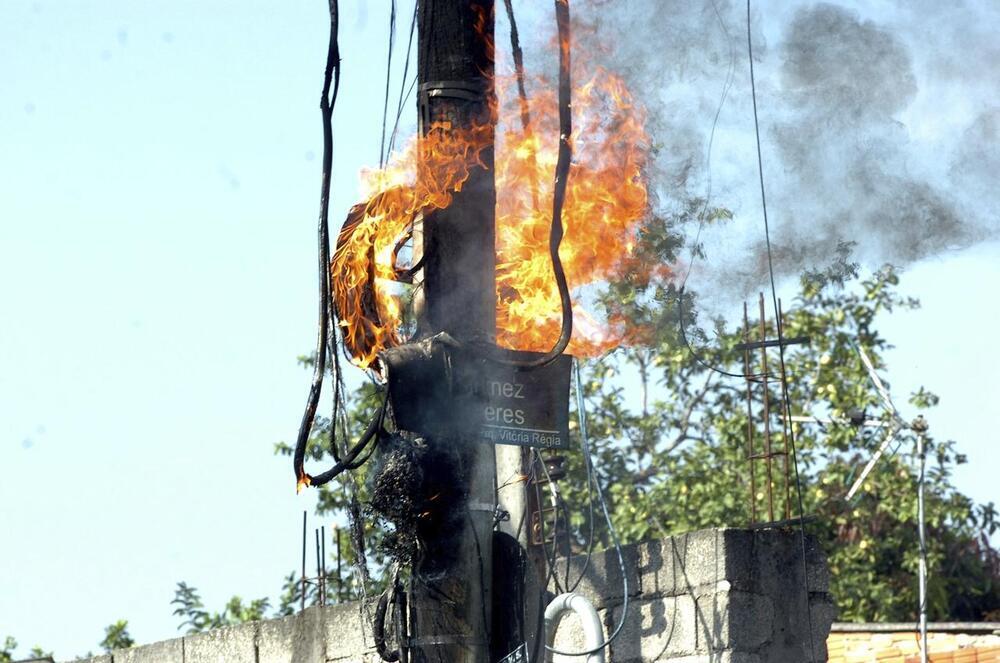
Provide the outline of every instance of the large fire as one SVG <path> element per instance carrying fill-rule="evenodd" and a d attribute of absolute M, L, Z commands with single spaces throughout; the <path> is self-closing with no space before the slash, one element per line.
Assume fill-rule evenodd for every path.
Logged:
<path fill-rule="evenodd" d="M 381 169 L 362 173 L 364 203 L 354 206 L 340 235 L 331 264 L 332 289 L 348 351 L 359 366 L 369 367 L 380 351 L 399 342 L 398 333 L 403 317 L 397 282 L 409 276 L 395 264 L 399 248 L 408 238 L 413 223 L 428 211 L 448 207 L 454 192 L 460 190 L 491 134 L 487 125 L 456 131 L 445 125 L 435 125 L 422 137 L 413 139 Z M 552 210 L 553 177 L 558 149 L 558 107 L 555 86 L 536 81 L 537 92 L 528 99 L 531 123 L 527 131 L 520 123 L 521 111 L 512 78 L 497 77 L 497 127 L 495 144 L 497 291 L 497 343 L 506 348 L 547 351 L 559 335 L 561 312 L 548 247 Z M 577 294 L 583 286 L 606 280 L 630 253 L 648 205 L 643 171 L 648 155 L 648 141 L 644 129 L 644 115 L 619 77 L 598 68 L 584 84 L 573 89 L 573 155 L 563 214 L 565 233 L 560 252 L 571 289 Z M 567 351 L 578 356 L 599 354 L 623 342 L 625 331 L 591 318 L 579 297 L 574 297 L 574 337 Z"/>

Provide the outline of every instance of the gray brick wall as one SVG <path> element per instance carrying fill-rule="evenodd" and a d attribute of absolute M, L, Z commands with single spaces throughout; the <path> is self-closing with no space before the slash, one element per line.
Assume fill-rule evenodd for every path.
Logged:
<path fill-rule="evenodd" d="M 816 661 L 826 661 L 825 642 L 835 613 L 829 592 L 829 573 L 825 558 L 812 539 L 806 539 L 807 571 L 803 575 L 801 542 L 797 532 L 777 530 L 711 529 L 625 547 L 624 554 L 629 583 L 629 609 L 619 637 L 608 648 L 609 663 L 643 663 L 661 661 L 676 663 L 800 663 L 810 660 L 810 624 Z M 311 608 L 295 616 L 238 626 L 137 647 L 86 660 L 86 663 L 373 663 L 379 660 L 370 635 L 371 606 L 364 611 L 358 602 L 323 608 Z M 576 589 L 598 607 L 607 638 L 620 622 L 624 608 L 621 573 L 614 550 L 595 553 Z M 570 651 L 583 649 L 583 636 L 578 617 L 567 614 L 558 625 L 556 647 Z M 571 582 L 576 580 L 585 566 L 582 556 L 560 563 L 560 578 L 565 577 L 567 564 Z M 556 662 L 578 663 L 584 659 L 556 657 Z M 808 579 L 808 603 L 802 578 Z"/>

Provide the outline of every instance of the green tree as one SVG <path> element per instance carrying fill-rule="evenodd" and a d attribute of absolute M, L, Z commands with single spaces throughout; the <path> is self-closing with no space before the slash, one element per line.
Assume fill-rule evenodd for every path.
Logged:
<path fill-rule="evenodd" d="M 676 313 L 681 295 L 667 283 L 630 284 L 631 298 L 616 296 L 614 284 L 607 302 L 610 312 L 646 326 L 646 345 L 619 350 L 603 362 L 589 362 L 585 389 L 592 445 L 613 512 L 613 519 L 624 540 L 630 541 L 711 526 L 748 524 L 752 498 L 760 520 L 768 520 L 762 463 L 756 468 L 757 492 L 751 499 L 748 454 L 746 382 L 709 370 L 711 365 L 742 373 L 742 356 L 733 349 L 744 336 L 717 323 L 713 339 L 699 331 L 688 331 L 698 342 L 717 349 L 697 357 L 679 338 Z M 904 435 L 867 480 L 864 490 L 850 503 L 844 499 L 846 488 L 883 438 L 852 426 L 794 426 L 804 511 L 818 518 L 809 528 L 819 539 L 830 560 L 833 593 L 843 620 L 903 620 L 915 619 L 917 559 L 916 496 L 911 439 Z M 792 413 L 845 419 L 852 412 L 867 412 L 868 417 L 887 417 L 856 349 L 859 344 L 882 370 L 882 353 L 891 346 L 876 330 L 877 316 L 918 306 L 918 301 L 897 295 L 898 275 L 889 266 L 859 283 L 850 282 L 850 265 L 842 260 L 837 270 L 804 276 L 799 296 L 785 317 L 784 336 L 808 335 L 811 345 L 790 350 L 786 357 Z M 929 608 L 931 619 L 984 619 L 1000 610 L 1000 563 L 988 539 L 998 526 L 994 505 L 976 505 L 952 484 L 953 467 L 966 461 L 953 442 L 929 438 L 927 513 L 930 563 Z M 581 542 L 585 496 L 581 462 L 570 454 L 570 476 L 563 489 Z M 938 398 L 921 387 L 910 399 L 912 415 L 935 406 Z M 782 518 L 784 499 L 779 458 L 774 471 L 775 519 Z M 773 410 L 771 424 L 776 446 L 781 444 L 781 421 Z M 798 514 L 795 472 L 791 472 L 791 514 Z M 771 382 L 770 403 L 780 403 L 779 386 Z M 760 413 L 753 424 L 757 441 L 763 437 Z M 684 294 L 686 313 L 694 308 L 693 297 Z"/>
<path fill-rule="evenodd" d="M 17 641 L 10 635 L 6 636 L 0 649 L 0 663 L 11 663 L 14 659 L 13 657 L 18 645 Z"/>
<path fill-rule="evenodd" d="M 105 652 L 131 648 L 136 643 L 128 631 L 128 620 L 121 619 L 105 628 L 105 638 L 99 643 Z"/>
<path fill-rule="evenodd" d="M 206 610 L 197 589 L 180 581 L 175 591 L 175 597 L 170 603 L 177 606 L 172 613 L 182 619 L 179 629 L 187 627 L 187 633 L 196 633 L 226 626 L 264 619 L 270 603 L 268 598 L 253 599 L 246 605 L 240 596 L 233 596 L 221 612 L 210 612 Z"/>

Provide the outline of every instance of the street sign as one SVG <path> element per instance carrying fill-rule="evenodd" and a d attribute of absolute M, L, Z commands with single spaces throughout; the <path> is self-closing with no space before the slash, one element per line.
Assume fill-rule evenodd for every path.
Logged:
<path fill-rule="evenodd" d="M 383 358 L 388 368 L 389 397 L 394 419 L 400 428 L 423 435 L 459 435 L 473 437 L 483 442 L 563 450 L 569 446 L 568 419 L 571 357 L 563 354 L 547 365 L 531 369 L 518 368 L 507 364 L 504 360 L 531 361 L 540 353 L 490 349 L 491 357 L 456 344 L 447 337 L 439 336 L 419 342 L 396 347 L 384 353 Z"/>
<path fill-rule="evenodd" d="M 548 365 L 532 369 L 520 369 L 482 359 L 482 370 L 475 386 L 479 391 L 477 402 L 480 418 L 478 427 L 480 439 L 491 443 L 554 449 L 563 449 L 569 447 L 568 417 L 570 378 L 572 357 L 562 354 Z M 510 351 L 504 354 L 511 359 L 530 360 L 540 355 L 536 353 Z"/>

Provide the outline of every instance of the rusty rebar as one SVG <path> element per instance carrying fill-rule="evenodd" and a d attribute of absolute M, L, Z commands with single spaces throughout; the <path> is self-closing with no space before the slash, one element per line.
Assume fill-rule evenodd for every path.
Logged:
<path fill-rule="evenodd" d="M 753 383 L 750 376 L 750 349 L 744 349 L 744 375 L 746 379 L 747 411 L 747 457 L 750 467 L 750 494 L 751 522 L 756 522 L 757 518 L 754 449 L 754 432 L 752 398 L 752 387 Z M 750 333 L 747 302 L 744 302 L 744 344 L 750 344 Z"/>
<path fill-rule="evenodd" d="M 762 346 L 760 350 L 761 354 L 761 365 L 763 413 L 765 452 L 767 479 L 768 521 L 774 521 L 773 494 L 772 446 L 770 424 L 769 381 L 767 362 L 767 353 L 766 348 Z M 759 323 L 760 339 L 765 341 L 767 333 L 764 298 L 763 293 L 759 293 L 759 305 L 760 319 Z"/>

